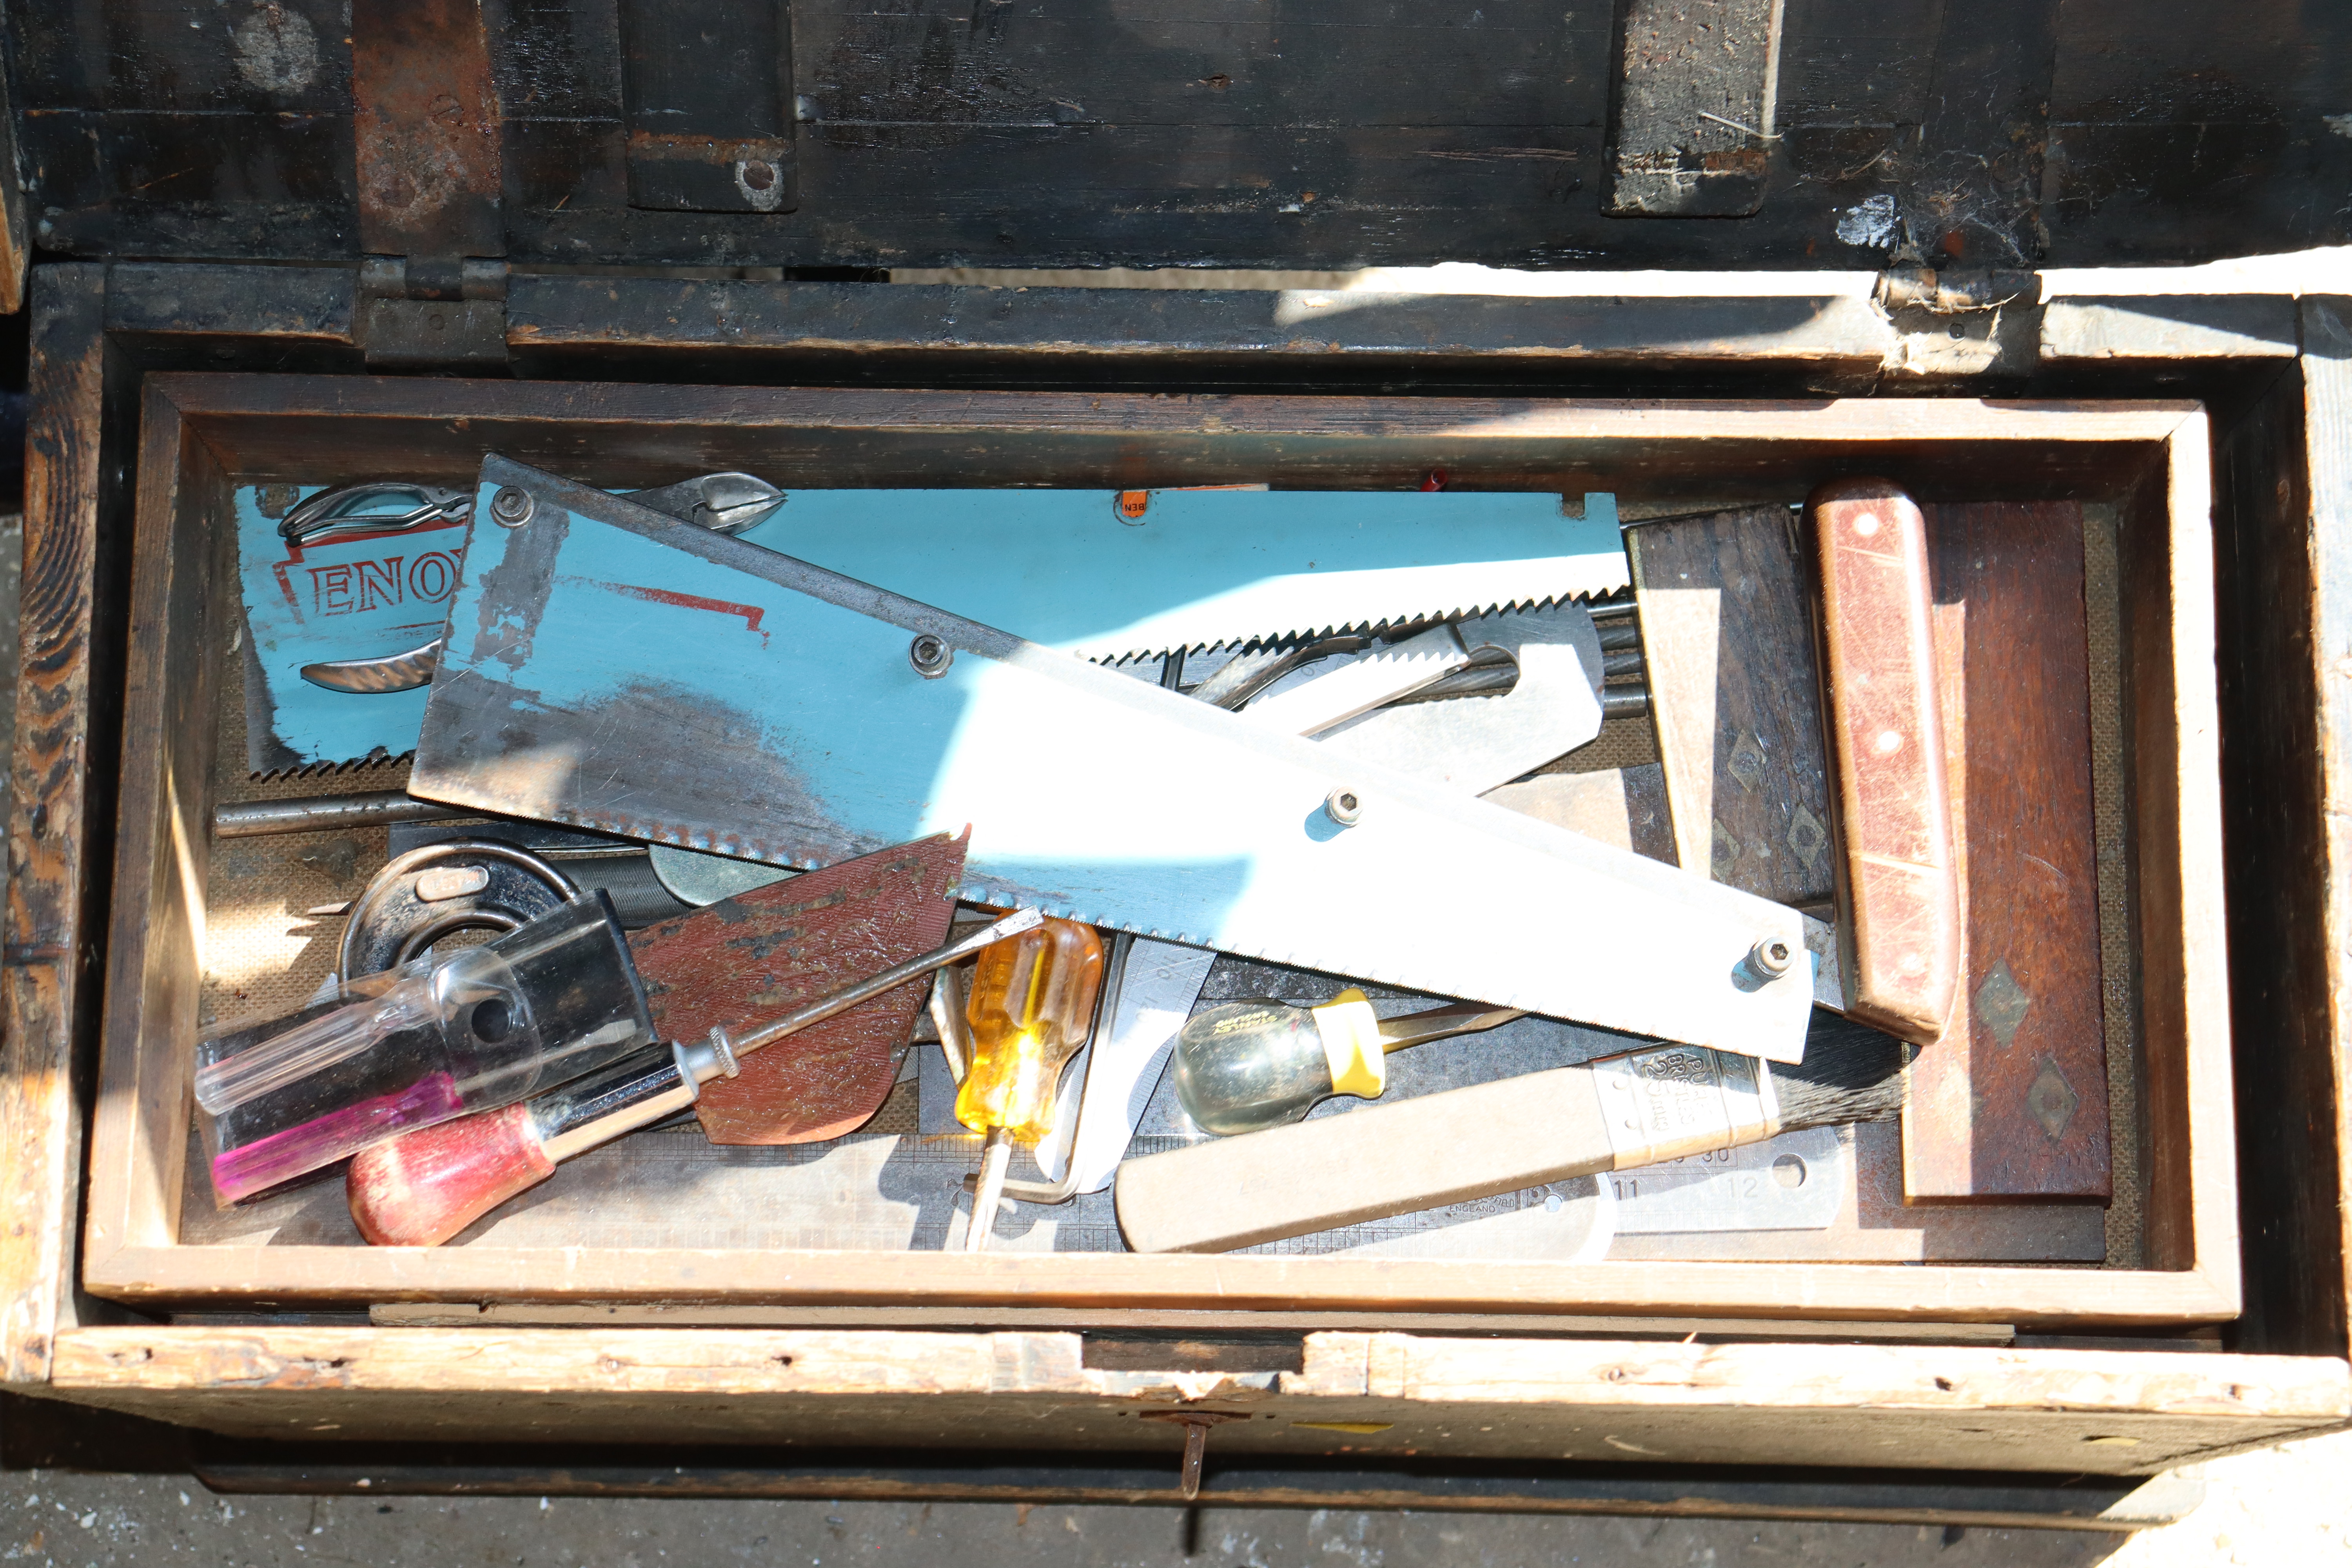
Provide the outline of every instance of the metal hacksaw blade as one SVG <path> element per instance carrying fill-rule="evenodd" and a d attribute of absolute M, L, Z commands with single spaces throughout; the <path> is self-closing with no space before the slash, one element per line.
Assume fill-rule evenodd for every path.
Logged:
<path fill-rule="evenodd" d="M 1586 494 L 1577 516 L 1559 493 L 1151 489 L 1140 518 L 1129 518 L 1117 491 L 1021 489 L 793 490 L 778 511 L 743 537 L 792 556 L 1079 657 L 1104 660 L 1467 616 L 1616 592 L 1630 585 L 1612 494 Z"/>
<path fill-rule="evenodd" d="M 974 830 L 961 897 L 1027 907 L 1116 929 L 1786 1061 L 1801 1058 L 1811 994 L 1809 959 L 1767 982 L 1747 962 L 1760 942 L 1804 954 L 1796 911 L 1329 749 L 886 591 L 493 457 L 485 460 L 466 563 L 409 787 L 423 797 L 786 865 L 819 865 L 940 831 Z M 508 485 L 533 498 L 530 518 L 511 529 L 491 520 L 490 494 Z M 919 672 L 913 647 L 929 637 L 954 653 L 936 679 Z M 1357 796 L 1356 825 L 1343 827 L 1325 805 L 1339 791 Z"/>

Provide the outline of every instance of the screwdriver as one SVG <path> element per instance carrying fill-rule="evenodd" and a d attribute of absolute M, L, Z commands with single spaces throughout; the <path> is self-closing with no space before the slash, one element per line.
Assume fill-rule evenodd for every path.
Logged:
<path fill-rule="evenodd" d="M 1248 999 L 1206 1008 L 1188 1020 L 1179 1033 L 1171 1064 L 1179 1100 L 1187 1116 L 1202 1130 L 1220 1136 L 1243 1133 L 1297 1121 L 1322 1100 L 1340 1093 L 1375 1100 L 1385 1090 L 1385 1053 L 1438 1038 L 1492 1028 L 1525 1015 L 1519 1010 L 1464 1002 L 1385 1020 L 1376 1016 L 1364 993 L 1352 987 L 1324 1005 L 1307 1008 L 1268 999 Z"/>
<path fill-rule="evenodd" d="M 972 1052 L 955 1101 L 955 1114 L 963 1126 L 986 1134 L 966 1251 L 984 1250 L 1001 1199 L 1013 1143 L 1034 1148 L 1050 1133 L 1057 1085 L 1065 1067 L 1089 1037 L 1104 967 L 1101 942 L 1093 927 L 1076 921 L 1047 918 L 1034 928 L 993 944 L 982 953 L 972 977 L 966 1014 Z"/>
<path fill-rule="evenodd" d="M 547 1095 L 491 1112 L 463 1117 L 374 1144 L 352 1158 L 346 1190 L 353 1217 L 368 1241 L 379 1245 L 436 1246 L 503 1202 L 551 1176 L 558 1163 L 693 1106 L 702 1082 L 735 1074 L 737 1058 L 856 1006 L 907 982 L 974 955 L 1046 922 L 1036 910 L 1020 910 L 956 942 L 870 976 L 737 1037 L 716 1026 L 706 1042 L 650 1047 Z"/>

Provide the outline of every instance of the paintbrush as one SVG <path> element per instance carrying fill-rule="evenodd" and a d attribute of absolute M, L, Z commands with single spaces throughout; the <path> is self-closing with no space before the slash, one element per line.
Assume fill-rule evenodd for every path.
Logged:
<path fill-rule="evenodd" d="M 1889 1118 L 1901 1110 L 1906 1047 L 1893 1037 L 1826 1011 L 1814 1011 L 1801 1065 L 1781 1065 L 1700 1047 L 1671 1045 L 1202 1143 L 1121 1164 L 1115 1184 L 1118 1222 L 1129 1247 L 1139 1252 L 1219 1252 L 1763 1140 L 1802 1128 Z"/>

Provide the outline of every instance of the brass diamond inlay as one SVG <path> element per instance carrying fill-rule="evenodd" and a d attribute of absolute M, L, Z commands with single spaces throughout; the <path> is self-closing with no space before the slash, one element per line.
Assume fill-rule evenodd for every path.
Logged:
<path fill-rule="evenodd" d="M 2004 960 L 1997 960 L 1974 995 L 1974 1005 L 1978 1017 L 1990 1029 L 2001 1047 L 2008 1048 L 2030 1009 L 2033 999 L 2018 983 Z"/>
<path fill-rule="evenodd" d="M 1754 794 L 1763 773 L 1766 760 L 1760 743 L 1751 731 L 1741 734 L 1728 760 L 1728 771 L 1744 790 Z"/>
<path fill-rule="evenodd" d="M 1713 823 L 1711 866 L 1713 880 L 1728 881 L 1742 850 L 1739 841 L 1719 819 Z"/>
<path fill-rule="evenodd" d="M 1795 805 L 1787 842 L 1809 872 L 1817 870 L 1816 862 L 1827 845 L 1828 836 L 1824 825 L 1801 803 Z"/>
<path fill-rule="evenodd" d="M 2026 1096 L 2028 1109 L 2053 1142 L 2060 1139 L 2079 1105 L 2079 1097 L 2068 1083 L 2053 1061 L 2046 1059 Z"/>

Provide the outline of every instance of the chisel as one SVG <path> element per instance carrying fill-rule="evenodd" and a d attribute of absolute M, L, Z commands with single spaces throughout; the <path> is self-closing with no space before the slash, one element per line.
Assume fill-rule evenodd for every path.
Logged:
<path fill-rule="evenodd" d="M 1115 1184 L 1118 1225 L 1129 1247 L 1139 1252 L 1220 1252 L 1746 1143 L 1810 1127 L 1891 1117 L 1901 1109 L 1904 1047 L 1896 1039 L 1823 1010 L 1815 1013 L 1802 1064 L 1790 1067 L 1698 1047 L 1667 1046 L 1209 1142 L 1123 1163 Z"/>
<path fill-rule="evenodd" d="M 881 972 L 738 1037 L 717 1026 L 706 1041 L 648 1047 L 550 1094 L 488 1115 L 465 1118 L 366 1149 L 352 1160 L 346 1188 L 353 1217 L 368 1240 L 378 1245 L 436 1246 L 500 1204 L 551 1176 L 560 1162 L 692 1107 L 702 1084 L 736 1072 L 738 1058 L 1042 923 L 1044 916 L 1033 910 L 1016 911 L 959 941 Z"/>

